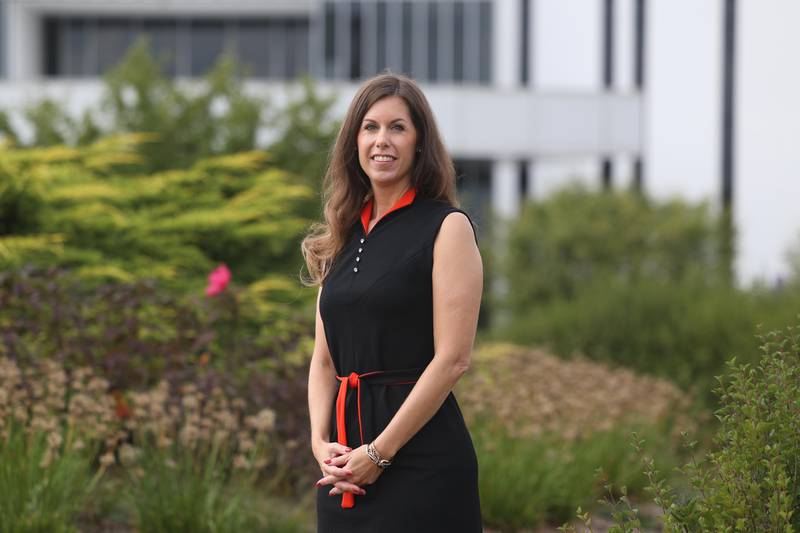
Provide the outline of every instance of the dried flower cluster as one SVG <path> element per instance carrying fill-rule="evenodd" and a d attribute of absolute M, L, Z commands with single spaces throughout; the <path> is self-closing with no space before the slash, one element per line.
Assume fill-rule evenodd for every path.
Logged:
<path fill-rule="evenodd" d="M 694 424 L 687 412 L 691 399 L 676 386 L 666 380 L 640 375 L 626 369 L 610 369 L 606 366 L 580 357 L 568 361 L 548 354 L 542 350 L 497 343 L 480 347 L 473 356 L 472 368 L 457 386 L 458 397 L 468 418 L 487 417 L 500 423 L 511 435 L 527 437 L 551 432 L 572 441 L 596 431 L 608 430 L 625 422 L 637 419 L 652 422 L 660 421 L 669 416 L 676 416 L 672 438 L 679 440 L 680 430 L 691 430 Z"/>
<path fill-rule="evenodd" d="M 48 451 L 41 464 L 45 468 L 66 445 L 77 450 L 92 446 L 98 449 L 101 468 L 107 468 L 118 462 L 127 467 L 134 467 L 146 446 L 151 445 L 163 450 L 173 450 L 198 456 L 214 447 L 233 454 L 233 466 L 238 469 L 259 470 L 269 463 L 267 444 L 275 425 L 275 412 L 266 408 L 254 415 L 248 415 L 246 402 L 240 398 L 231 398 L 217 386 L 207 395 L 192 384 L 185 385 L 172 394 L 167 381 L 162 381 L 150 390 L 123 395 L 120 391 L 109 391 L 109 382 L 96 374 L 92 369 L 84 367 L 67 372 L 59 363 L 44 359 L 29 367 L 21 367 L 8 358 L 0 357 L 0 438 L 7 439 L 12 425 L 23 429 L 30 435 L 42 431 L 47 435 Z"/>

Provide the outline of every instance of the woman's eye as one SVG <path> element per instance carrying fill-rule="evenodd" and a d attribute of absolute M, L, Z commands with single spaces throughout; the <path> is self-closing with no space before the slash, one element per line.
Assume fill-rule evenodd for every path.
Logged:
<path fill-rule="evenodd" d="M 402 131 L 404 129 L 402 125 L 395 125 L 394 128 L 395 129 L 399 131 Z"/>

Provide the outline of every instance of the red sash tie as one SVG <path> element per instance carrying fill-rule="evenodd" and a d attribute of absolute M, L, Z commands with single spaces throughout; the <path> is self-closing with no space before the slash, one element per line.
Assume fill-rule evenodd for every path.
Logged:
<path fill-rule="evenodd" d="M 369 385 L 399 385 L 415 383 L 422 369 L 412 369 L 399 371 L 374 371 L 360 374 L 353 372 L 346 376 L 336 376 L 340 383 L 335 407 L 336 411 L 337 439 L 341 445 L 348 446 L 345 417 L 346 411 L 346 397 L 349 389 L 355 389 L 360 442 L 364 445 L 364 439 L 362 423 L 361 392 L 362 380 Z M 345 491 L 342 495 L 342 508 L 354 508 L 354 494 Z"/>

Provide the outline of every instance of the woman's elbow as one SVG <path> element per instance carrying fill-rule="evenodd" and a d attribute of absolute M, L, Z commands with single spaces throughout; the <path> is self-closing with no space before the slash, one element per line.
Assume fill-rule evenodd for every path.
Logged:
<path fill-rule="evenodd" d="M 462 376 L 469 370 L 471 361 L 469 355 L 462 357 L 455 360 L 451 366 L 453 371 L 456 376 L 456 380 Z"/>

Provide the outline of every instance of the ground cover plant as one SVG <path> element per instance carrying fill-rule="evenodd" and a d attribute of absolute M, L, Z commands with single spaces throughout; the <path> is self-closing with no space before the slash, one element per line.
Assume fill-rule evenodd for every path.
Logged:
<path fill-rule="evenodd" d="M 800 329 L 796 326 L 759 335 L 761 355 L 756 363 L 738 363 L 734 357 L 727 362 L 728 374 L 720 377 L 714 392 L 720 396 L 720 407 L 714 414 L 720 421 L 712 449 L 699 453 L 679 470 L 689 488 L 688 492 L 680 492 L 664 480 L 650 456 L 643 452 L 644 439 L 634 434 L 633 445 L 642 456 L 648 490 L 662 510 L 664 532 L 724 531 L 771 532 L 792 533 L 800 528 L 800 374 Z M 614 531 L 639 532 L 642 526 L 638 511 L 626 497 L 618 501 L 611 499 L 604 501 L 612 510 L 616 523 Z M 579 507 L 578 512 L 589 532 L 594 530 L 587 515 Z M 687 434 L 686 447 L 693 451 L 697 445 Z M 577 531 L 565 524 L 560 530 Z"/>

